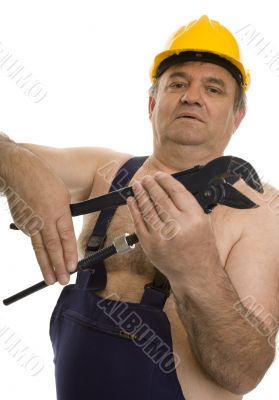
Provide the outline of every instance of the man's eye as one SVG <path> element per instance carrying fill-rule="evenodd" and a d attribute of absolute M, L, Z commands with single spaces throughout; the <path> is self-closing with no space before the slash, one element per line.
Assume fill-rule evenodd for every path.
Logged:
<path fill-rule="evenodd" d="M 169 86 L 172 88 L 178 88 L 178 89 L 186 86 L 186 83 L 182 82 L 172 82 Z"/>
<path fill-rule="evenodd" d="M 220 89 L 219 89 L 212 87 L 208 87 L 207 89 L 210 93 L 217 94 L 221 94 L 221 93 Z"/>

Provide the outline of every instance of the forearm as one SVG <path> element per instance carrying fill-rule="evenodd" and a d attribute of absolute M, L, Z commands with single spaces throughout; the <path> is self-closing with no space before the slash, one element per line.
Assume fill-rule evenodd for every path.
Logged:
<path fill-rule="evenodd" d="M 32 163 L 32 160 L 40 161 L 46 165 L 44 161 L 36 152 L 32 151 L 32 144 L 30 149 L 22 143 L 18 143 L 14 141 L 1 131 L 0 133 L 0 179 L 1 177 L 0 193 L 3 192 L 3 187 L 6 186 L 13 185 L 13 179 L 15 172 L 19 170 L 22 166 L 22 163 L 27 161 Z"/>
<path fill-rule="evenodd" d="M 211 378 L 223 387 L 236 394 L 244 394 L 251 390 L 257 385 L 272 362 L 274 357 L 274 352 L 266 337 L 255 329 L 255 317 L 252 313 L 248 315 L 248 320 L 243 318 L 239 310 L 242 306 L 239 298 L 229 278 L 216 257 L 214 265 L 207 265 L 203 272 L 195 277 L 184 278 L 183 283 L 174 282 L 172 286 L 177 303 L 178 313 L 186 329 L 194 353 L 200 365 Z M 235 304 L 239 305 L 236 311 Z"/>
<path fill-rule="evenodd" d="M 17 151 L 18 147 L 17 143 L 15 142 L 11 139 L 5 134 L 1 132 L 0 133 L 0 176 L 1 180 L 0 189 L 0 193 L 2 193 L 9 180 L 11 175 L 12 175 L 13 166 L 11 160 L 11 155 L 15 153 Z"/>

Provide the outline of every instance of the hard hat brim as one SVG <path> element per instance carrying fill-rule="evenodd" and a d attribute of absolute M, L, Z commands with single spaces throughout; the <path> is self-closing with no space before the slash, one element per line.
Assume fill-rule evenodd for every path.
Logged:
<path fill-rule="evenodd" d="M 243 65 L 235 60 L 227 56 L 223 55 L 219 53 L 204 51 L 203 49 L 181 49 L 179 50 L 167 50 L 160 53 L 155 57 L 153 66 L 150 73 L 152 82 L 155 83 L 156 79 L 158 79 L 166 69 L 175 64 L 190 61 L 210 62 L 221 66 L 228 70 L 233 76 L 244 90 L 248 89 L 250 81 L 249 71 L 245 71 Z"/>

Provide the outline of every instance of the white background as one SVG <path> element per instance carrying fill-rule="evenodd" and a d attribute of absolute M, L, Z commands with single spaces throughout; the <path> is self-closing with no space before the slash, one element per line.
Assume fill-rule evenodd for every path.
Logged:
<path fill-rule="evenodd" d="M 152 148 L 152 133 L 147 112 L 147 91 L 150 84 L 148 74 L 154 55 L 159 52 L 170 34 L 180 26 L 205 14 L 221 22 L 235 33 L 250 24 L 262 39 L 262 46 L 255 47 L 246 40 L 240 40 L 245 61 L 251 72 L 252 84 L 248 94 L 249 105 L 247 117 L 234 136 L 226 152 L 244 158 L 253 164 L 263 179 L 278 187 L 279 179 L 277 160 L 279 140 L 278 135 L 278 107 L 279 73 L 265 64 L 264 53 L 256 54 L 266 44 L 266 51 L 279 52 L 279 41 L 278 6 L 277 1 L 266 0 L 262 2 L 191 1 L 185 0 L 134 2 L 126 0 L 95 2 L 91 0 L 67 1 L 10 0 L 0 2 L 0 41 L 9 51 L 43 86 L 48 95 L 39 103 L 32 101 L 0 67 L 0 128 L 18 142 L 27 142 L 60 147 L 83 146 L 102 146 L 137 155 L 151 154 Z M 8 307 L 2 306 L 2 299 L 40 280 L 41 275 L 33 254 L 29 238 L 21 233 L 9 230 L 10 217 L 2 198 L 0 211 L 1 263 L 0 295 L 0 330 L 5 325 L 16 338 L 44 363 L 44 369 L 36 376 L 31 376 L 30 371 L 9 354 L 0 339 L 0 399 L 30 399 L 55 400 L 55 393 L 51 346 L 48 335 L 49 318 L 62 287 L 57 284 Z M 244 399 L 278 400 L 279 392 L 278 382 L 279 362 L 277 358 L 272 367 L 258 387 Z M 80 220 L 75 220 L 77 235 L 80 228 Z"/>

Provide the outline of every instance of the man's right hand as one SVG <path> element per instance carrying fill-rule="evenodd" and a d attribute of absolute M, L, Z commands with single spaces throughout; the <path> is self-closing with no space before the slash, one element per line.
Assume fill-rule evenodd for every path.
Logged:
<path fill-rule="evenodd" d="M 49 284 L 58 279 L 61 284 L 67 283 L 69 279 L 69 272 L 75 271 L 78 260 L 77 246 L 69 204 L 85 200 L 90 197 L 95 179 L 99 172 L 99 167 L 103 167 L 115 160 L 116 164 L 121 163 L 132 157 L 130 154 L 120 153 L 110 149 L 99 147 L 88 147 L 56 148 L 27 143 L 16 143 L 0 132 L 0 176 L 6 180 L 6 186 L 12 188 L 12 192 L 22 200 L 18 204 L 4 191 L 9 203 L 12 216 L 16 225 L 31 238 L 32 244 L 45 281 Z M 34 215 L 40 218 L 41 224 L 33 226 L 32 223 L 22 224 L 22 215 L 28 222 L 28 209 L 24 211 L 23 202 L 25 202 L 26 208 L 30 207 Z"/>
<path fill-rule="evenodd" d="M 35 254 L 43 275 L 44 279 L 47 284 L 52 284 L 57 280 L 62 284 L 68 283 L 69 279 L 69 272 L 75 271 L 78 260 L 77 246 L 72 218 L 69 206 L 71 199 L 70 193 L 62 179 L 51 170 L 46 163 L 35 154 L 27 149 L 18 146 L 12 153 L 9 160 L 11 162 L 8 177 L 9 192 L 5 192 L 13 219 L 18 228 L 30 237 Z M 33 218 L 37 223 L 33 225 L 30 216 L 31 210 Z M 16 202 L 15 199 L 20 200 Z"/>

